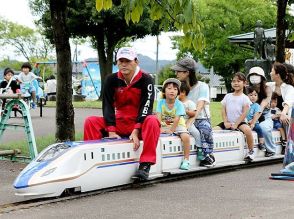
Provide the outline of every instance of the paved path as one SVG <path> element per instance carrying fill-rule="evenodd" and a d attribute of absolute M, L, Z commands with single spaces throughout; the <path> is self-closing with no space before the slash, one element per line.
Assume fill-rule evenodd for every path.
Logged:
<path fill-rule="evenodd" d="M 35 136 L 38 137 L 46 136 L 51 135 L 55 135 L 56 128 L 55 117 L 55 113 L 56 109 L 54 108 L 49 108 L 45 107 L 43 110 L 43 117 L 39 117 L 39 109 L 34 110 L 30 110 L 33 125 Z M 101 115 L 101 110 L 99 109 L 86 109 L 76 108 L 75 111 L 75 126 L 76 132 L 83 132 L 83 123 L 86 117 L 90 115 Z M 15 131 L 5 131 L 3 136 L 1 140 L 1 143 L 9 142 L 10 141 L 14 141 L 17 139 L 25 139 L 25 135 L 23 130 L 19 130 Z M 13 118 L 8 121 L 11 121 L 17 123 L 22 123 L 23 121 L 21 117 L 17 117 L 19 118 Z"/>
<path fill-rule="evenodd" d="M 117 219 L 138 218 L 142 219 L 149 218 L 183 218 L 188 219 L 192 218 L 207 219 L 273 219 L 281 218 L 286 219 L 293 219 L 293 210 L 294 206 L 293 193 L 293 182 L 285 181 L 275 181 L 267 179 L 271 172 L 276 172 L 281 168 L 281 164 L 240 170 L 210 176 L 195 178 L 174 182 L 158 184 L 149 187 L 126 190 L 103 194 L 95 196 L 37 207 L 32 209 L 21 210 L 2 215 L 0 219 L 9 219 L 20 218 L 24 219 L 41 218 L 69 218 L 73 219 L 78 218 L 110 218 Z"/>

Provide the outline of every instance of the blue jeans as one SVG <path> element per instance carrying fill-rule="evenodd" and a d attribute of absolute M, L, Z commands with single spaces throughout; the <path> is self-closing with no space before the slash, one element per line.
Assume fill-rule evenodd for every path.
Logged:
<path fill-rule="evenodd" d="M 264 121 L 260 123 L 260 126 L 262 130 L 264 136 L 265 142 L 265 146 L 267 151 L 270 152 L 276 153 L 276 145 L 273 140 L 272 132 L 273 128 L 273 122 L 271 118 L 269 117 L 264 120 Z"/>
<path fill-rule="evenodd" d="M 280 121 L 278 120 L 273 120 L 273 127 L 274 129 L 278 129 L 283 127 Z"/>
<path fill-rule="evenodd" d="M 204 154 L 204 155 L 211 154 L 213 151 L 213 141 L 212 130 L 210 122 L 208 119 L 196 119 L 194 123 L 195 127 L 197 128 L 200 133 L 200 137 Z"/>
<path fill-rule="evenodd" d="M 258 136 L 258 138 L 264 138 L 263 132 L 261 128 L 259 123 L 255 123 L 255 125 L 253 129 L 257 134 Z"/>

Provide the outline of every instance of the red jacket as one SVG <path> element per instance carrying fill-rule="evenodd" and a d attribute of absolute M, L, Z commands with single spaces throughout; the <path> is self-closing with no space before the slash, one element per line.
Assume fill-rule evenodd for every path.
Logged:
<path fill-rule="evenodd" d="M 112 74 L 107 77 L 104 85 L 103 94 L 103 114 L 105 122 L 107 126 L 107 131 L 116 131 L 116 120 L 120 119 L 125 123 L 134 128 L 140 129 L 143 122 L 147 115 L 151 115 L 152 114 L 154 98 L 154 87 L 153 80 L 149 74 L 145 73 L 140 70 L 138 73 L 129 85 L 126 84 L 123 76 L 121 72 L 119 72 Z"/>

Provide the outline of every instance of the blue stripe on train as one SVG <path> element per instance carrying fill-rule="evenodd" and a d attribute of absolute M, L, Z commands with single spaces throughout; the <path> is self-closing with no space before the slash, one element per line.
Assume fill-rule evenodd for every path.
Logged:
<path fill-rule="evenodd" d="M 14 183 L 14 187 L 17 189 L 19 189 L 23 188 L 28 187 L 28 183 L 30 179 L 31 179 L 33 175 L 48 165 L 50 163 L 47 161 L 43 161 L 45 162 L 34 162 L 35 165 L 34 165 L 25 172 L 19 175 L 20 177 L 17 178 Z"/>

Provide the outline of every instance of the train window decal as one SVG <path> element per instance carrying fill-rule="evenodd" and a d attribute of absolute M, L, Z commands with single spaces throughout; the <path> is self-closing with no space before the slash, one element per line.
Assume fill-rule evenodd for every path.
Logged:
<path fill-rule="evenodd" d="M 86 153 L 84 153 L 84 160 L 86 160 Z"/>
<path fill-rule="evenodd" d="M 105 161 L 105 156 L 106 155 L 102 154 L 102 161 Z"/>

